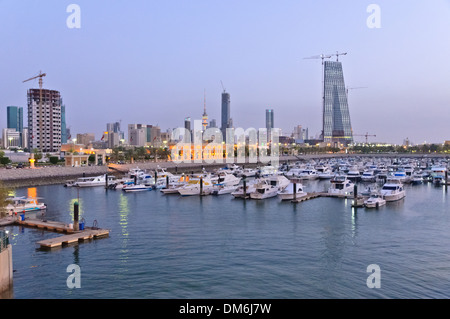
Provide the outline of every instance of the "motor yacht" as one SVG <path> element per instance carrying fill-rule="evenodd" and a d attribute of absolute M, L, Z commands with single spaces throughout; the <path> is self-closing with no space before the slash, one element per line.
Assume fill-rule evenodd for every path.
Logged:
<path fill-rule="evenodd" d="M 401 199 L 405 197 L 406 194 L 402 183 L 397 179 L 388 179 L 381 189 L 380 193 L 387 202 L 396 201 Z"/>
<path fill-rule="evenodd" d="M 277 193 L 278 197 L 282 200 L 293 200 L 294 198 L 294 183 L 289 183 L 287 187 Z M 296 186 L 295 198 L 298 199 L 302 198 L 307 196 L 307 193 L 303 191 L 303 186 L 301 183 L 297 183 Z"/>

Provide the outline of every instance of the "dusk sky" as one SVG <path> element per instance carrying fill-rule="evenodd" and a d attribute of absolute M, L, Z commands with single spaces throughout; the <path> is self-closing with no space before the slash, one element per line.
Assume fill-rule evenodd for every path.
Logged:
<path fill-rule="evenodd" d="M 450 141 L 450 1 L 401 0 L 397 1 L 323 0 L 316 1 L 216 0 L 120 1 L 65 1 L 57 0 L 35 1 L 0 0 L 0 73 L 0 128 L 6 127 L 6 106 L 11 105 L 27 107 L 26 94 L 28 88 L 38 88 L 38 81 L 21 83 L 26 79 L 45 71 L 44 88 L 60 91 L 66 106 L 66 122 L 72 134 L 94 132 L 98 140 L 107 123 L 121 120 L 123 131 L 131 123 L 160 125 L 162 131 L 184 125 L 184 118 L 201 119 L 205 89 L 207 114 L 220 125 L 222 82 L 231 96 L 231 114 L 235 128 L 265 127 L 265 108 L 273 108 L 275 124 L 288 136 L 296 125 L 307 127 L 311 137 L 319 133 L 322 125 L 321 84 L 321 59 L 303 59 L 324 53 L 347 52 L 347 56 L 341 56 L 346 86 L 363 88 L 349 91 L 349 107 L 354 134 L 376 134 L 368 140 L 401 144 L 407 136 L 413 143 Z M 72 3 L 80 5 L 81 28 L 68 28 L 66 21 L 70 14 L 65 9 Z M 381 28 L 369 28 L 367 7 L 372 3 L 379 5 Z M 364 137 L 356 136 L 355 141 L 365 141 Z"/>

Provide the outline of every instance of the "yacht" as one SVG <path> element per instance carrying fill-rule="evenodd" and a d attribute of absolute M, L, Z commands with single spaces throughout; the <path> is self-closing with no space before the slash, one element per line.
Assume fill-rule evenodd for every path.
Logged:
<path fill-rule="evenodd" d="M 248 168 L 243 168 L 242 171 L 237 174 L 237 176 L 242 178 L 255 177 L 257 170 L 256 169 Z"/>
<path fill-rule="evenodd" d="M 202 195 L 209 195 L 211 192 L 213 184 L 210 177 L 208 176 L 206 177 L 202 177 L 191 179 L 187 182 L 187 184 L 183 186 L 178 189 L 178 193 L 183 196 Z M 202 194 L 200 194 L 201 189 L 202 190 Z M 202 182 L 202 187 L 201 185 Z"/>
<path fill-rule="evenodd" d="M 380 195 L 382 195 L 384 199 L 388 202 L 399 200 L 405 197 L 405 191 L 403 187 L 403 184 L 397 179 L 388 179 L 386 183 L 383 186 L 380 191 Z"/>
<path fill-rule="evenodd" d="M 368 199 L 364 201 L 364 203 L 365 207 L 370 208 L 378 208 L 386 204 L 386 200 L 383 197 L 383 196 L 378 193 L 372 193 Z"/>
<path fill-rule="evenodd" d="M 277 168 L 271 165 L 266 166 L 260 167 L 259 171 L 257 175 L 260 177 L 265 177 L 275 175 L 279 175 L 280 173 Z"/>
<path fill-rule="evenodd" d="M 294 185 L 293 183 L 289 183 L 287 187 L 277 193 L 278 197 L 282 200 L 293 200 L 294 198 Z M 303 191 L 303 185 L 299 183 L 297 184 L 296 185 L 296 194 L 295 198 L 298 199 L 307 196 L 307 193 Z"/>
<path fill-rule="evenodd" d="M 361 181 L 364 182 L 375 182 L 376 180 L 376 176 L 373 170 L 367 170 L 366 172 L 365 170 L 361 176 Z"/>
<path fill-rule="evenodd" d="M 273 197 L 277 196 L 278 191 L 279 191 L 278 187 L 269 184 L 267 180 L 265 179 L 261 179 L 255 186 L 255 191 L 250 194 L 250 198 L 255 199 L 264 199 Z"/>
<path fill-rule="evenodd" d="M 263 199 L 277 196 L 278 192 L 283 190 L 289 185 L 290 181 L 285 177 L 281 175 L 275 175 L 267 178 L 261 179 L 259 181 L 255 186 L 255 192 L 250 193 L 250 198 L 255 199 Z"/>
<path fill-rule="evenodd" d="M 411 177 L 411 183 L 414 185 L 423 184 L 424 180 L 424 178 L 423 173 L 419 172 L 414 172 Z"/>
<path fill-rule="evenodd" d="M 241 177 L 237 177 L 233 174 L 229 173 L 225 171 L 221 171 L 214 177 L 212 181 L 216 184 L 218 184 L 228 186 L 237 186 L 239 183 L 241 179 Z"/>
<path fill-rule="evenodd" d="M 106 174 L 94 177 L 86 177 L 78 178 L 73 184 L 73 186 L 80 187 L 90 187 L 101 186 L 105 186 L 107 185 L 106 180 Z M 108 185 L 111 184 L 115 183 L 115 176 L 108 176 Z"/>
<path fill-rule="evenodd" d="M 294 168 L 289 169 L 285 174 L 286 176 L 291 177 L 299 177 L 301 173 L 302 173 L 304 169 L 302 168 L 292 167 Z"/>
<path fill-rule="evenodd" d="M 246 189 L 245 194 L 249 197 L 251 193 L 255 192 L 256 191 L 256 187 L 255 186 L 259 180 L 254 180 L 254 181 L 246 183 Z M 244 185 L 240 185 L 232 192 L 231 193 L 232 196 L 236 198 L 244 198 Z"/>
<path fill-rule="evenodd" d="M 330 179 L 335 175 L 330 168 L 326 168 L 322 171 L 318 171 L 318 178 L 321 179 Z"/>
<path fill-rule="evenodd" d="M 312 180 L 313 180 L 317 179 L 319 175 L 315 169 L 303 169 L 301 173 L 300 173 L 298 177 L 301 179 Z"/>
<path fill-rule="evenodd" d="M 390 177 L 390 179 L 397 179 L 400 183 L 404 183 L 410 180 L 407 175 L 405 171 L 403 169 L 399 169 L 396 171 L 394 171 Z"/>
<path fill-rule="evenodd" d="M 37 198 L 17 197 L 12 197 L 7 199 L 8 205 L 6 205 L 6 211 L 9 213 L 23 213 L 35 211 L 44 210 L 47 208 L 47 205 L 43 203 L 38 203 L 38 202 Z"/>
<path fill-rule="evenodd" d="M 346 174 L 348 179 L 354 182 L 356 182 L 360 180 L 361 179 L 361 175 L 359 170 L 358 170 L 356 166 L 354 166 Z"/>
<path fill-rule="evenodd" d="M 328 190 L 328 193 L 331 194 L 341 195 L 345 195 L 353 193 L 354 189 L 354 183 L 348 179 L 346 175 L 337 175 L 330 180 L 331 184 L 331 185 Z"/>
<path fill-rule="evenodd" d="M 444 166 L 433 166 L 431 169 L 431 176 L 433 184 L 438 185 L 446 184 L 445 183 L 445 174 L 447 170 Z"/>
<path fill-rule="evenodd" d="M 211 194 L 214 195 L 219 195 L 230 194 L 235 191 L 238 187 L 237 185 L 225 185 L 217 184 L 212 187 Z"/>

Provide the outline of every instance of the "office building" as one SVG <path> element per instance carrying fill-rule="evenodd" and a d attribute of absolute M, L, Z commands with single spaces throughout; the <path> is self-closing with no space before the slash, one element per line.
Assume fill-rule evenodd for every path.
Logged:
<path fill-rule="evenodd" d="M 61 100 L 61 144 L 65 144 L 68 142 L 69 138 L 66 125 L 66 117 L 65 106 L 62 101 L 62 98 Z"/>
<path fill-rule="evenodd" d="M 22 147 L 23 122 L 23 109 L 22 107 L 12 106 L 8 106 L 7 109 L 7 128 L 9 129 L 13 129 L 20 134 L 19 135 L 18 145 L 13 145 L 18 147 Z"/>
<path fill-rule="evenodd" d="M 266 116 L 265 123 L 266 125 L 268 142 L 270 142 L 272 138 L 271 133 L 271 132 L 274 127 L 274 114 L 273 109 L 266 109 L 265 114 L 266 112 Z"/>
<path fill-rule="evenodd" d="M 13 128 L 4 128 L 2 131 L 2 148 L 7 149 L 20 147 L 21 143 L 21 134 Z"/>
<path fill-rule="evenodd" d="M 353 141 L 353 137 L 350 119 L 346 90 L 342 66 L 342 63 L 337 61 L 324 61 L 324 94 L 323 117 L 323 128 L 322 135 L 323 141 L 330 144 L 335 147 L 336 146 L 347 145 Z"/>
<path fill-rule="evenodd" d="M 85 133 L 81 134 L 77 134 L 76 143 L 80 145 L 84 145 L 86 147 L 94 141 L 95 141 L 95 134 L 93 133 Z"/>
<path fill-rule="evenodd" d="M 29 89 L 27 93 L 28 113 L 29 146 L 32 149 L 37 149 L 44 153 L 51 152 L 59 152 L 61 147 L 61 97 L 60 92 L 54 90 L 42 89 L 42 101 L 40 101 L 40 89 Z"/>
<path fill-rule="evenodd" d="M 221 115 L 221 129 L 223 137 L 225 140 L 226 133 L 226 129 L 232 127 L 232 124 L 230 114 L 230 94 L 225 91 L 222 94 Z"/>

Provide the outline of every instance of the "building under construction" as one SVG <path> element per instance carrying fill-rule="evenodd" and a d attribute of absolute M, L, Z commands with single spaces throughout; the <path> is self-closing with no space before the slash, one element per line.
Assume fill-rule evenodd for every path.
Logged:
<path fill-rule="evenodd" d="M 61 137 L 62 133 L 61 128 L 62 119 L 61 106 L 61 97 L 59 91 L 44 89 L 29 89 L 27 93 L 28 113 L 28 127 L 29 145 L 30 149 L 37 149 L 44 153 L 53 152 L 59 152 L 61 147 Z"/>

